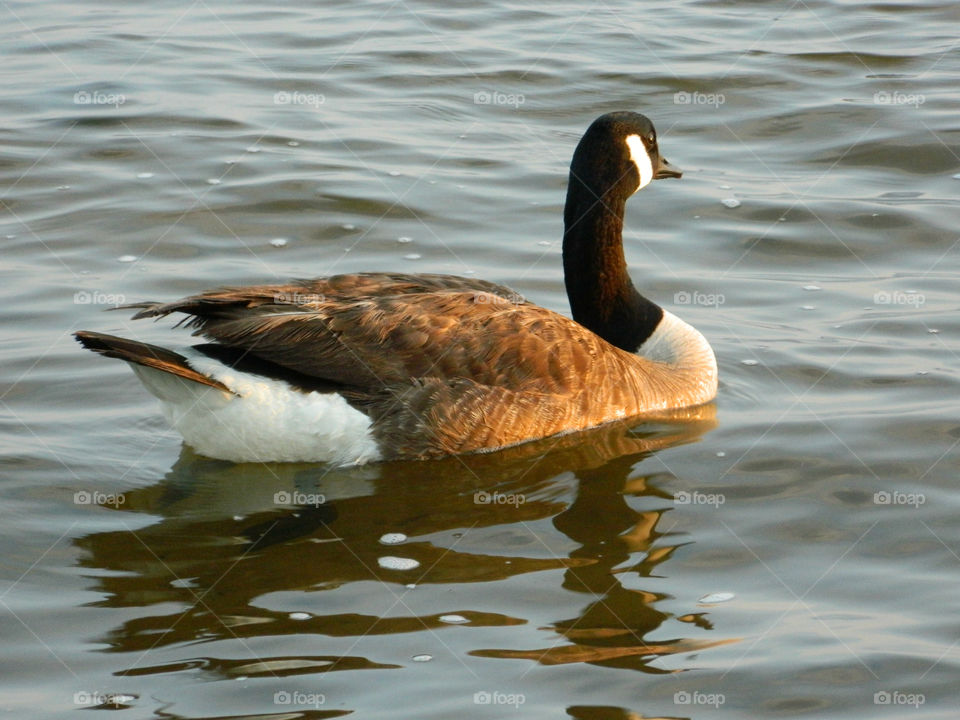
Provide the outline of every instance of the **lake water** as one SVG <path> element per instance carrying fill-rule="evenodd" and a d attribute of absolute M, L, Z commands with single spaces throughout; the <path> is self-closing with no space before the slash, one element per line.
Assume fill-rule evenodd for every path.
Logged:
<path fill-rule="evenodd" d="M 354 2 L 295 9 L 221 1 L 143 3 L 92 1 L 4 3 L 4 81 L 0 87 L 2 285 L 0 541 L 0 709 L 10 717 L 75 717 L 78 709 L 141 718 L 654 718 L 956 718 L 960 628 L 958 213 L 960 162 L 957 102 L 959 4 L 948 2 L 660 2 L 530 3 Z M 482 457 L 333 470 L 317 465 L 232 465 L 186 450 L 127 366 L 80 350 L 70 332 L 90 328 L 178 346 L 192 342 L 185 331 L 102 311 L 118 302 L 171 299 L 215 286 L 364 270 L 467 273 L 507 284 L 537 303 L 567 312 L 559 254 L 569 155 L 593 118 L 614 108 L 642 111 L 656 122 L 664 155 L 686 171 L 682 180 L 654 184 L 628 203 L 625 238 L 632 275 L 641 291 L 700 328 L 717 352 L 722 380 L 717 402 L 683 420 L 609 428 Z"/>

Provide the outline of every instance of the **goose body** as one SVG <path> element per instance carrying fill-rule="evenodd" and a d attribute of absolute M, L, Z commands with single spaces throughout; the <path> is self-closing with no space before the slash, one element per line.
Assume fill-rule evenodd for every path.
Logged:
<path fill-rule="evenodd" d="M 636 292 L 627 274 L 621 239 L 625 198 L 654 179 L 681 175 L 659 156 L 653 124 L 643 115 L 623 112 L 601 116 L 591 125 L 574 154 L 565 212 L 564 271 L 573 319 L 520 299 L 512 289 L 482 280 L 431 274 L 362 273 L 268 285 L 217 289 L 170 303 L 140 303 L 135 318 L 185 314 L 187 325 L 211 342 L 178 352 L 101 333 L 79 331 L 76 338 L 88 349 L 129 362 L 147 389 L 159 399 L 166 418 L 199 453 L 233 461 L 314 461 L 347 464 L 490 451 L 557 434 L 578 431 L 622 418 L 709 402 L 716 394 L 717 370 L 713 352 L 701 333 Z"/>

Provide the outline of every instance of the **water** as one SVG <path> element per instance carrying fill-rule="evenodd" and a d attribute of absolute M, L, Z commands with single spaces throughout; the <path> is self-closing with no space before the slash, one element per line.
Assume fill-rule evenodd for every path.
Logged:
<path fill-rule="evenodd" d="M 652 3 L 454 4 L 411 0 L 286 9 L 230 3 L 9 3 L 3 6 L 6 79 L 0 89 L 3 304 L 0 521 L 0 708 L 12 717 L 65 717 L 81 708 L 117 706 L 132 717 L 413 717 L 953 718 L 957 704 L 960 532 L 957 528 L 958 253 L 957 6 L 951 3 Z M 84 328 L 185 345 L 187 333 L 103 311 L 116 303 L 176 297 L 209 287 L 360 270 L 454 272 L 505 282 L 535 302 L 565 312 L 559 241 L 567 164 L 578 137 L 595 116 L 615 108 L 644 111 L 657 123 L 664 155 L 686 171 L 683 180 L 655 183 L 628 204 L 626 246 L 636 285 L 703 331 L 718 353 L 722 382 L 716 405 L 685 421 L 610 428 L 491 456 L 333 471 L 312 465 L 233 465 L 194 456 L 164 424 L 154 402 L 126 367 L 81 351 L 69 333 Z"/>

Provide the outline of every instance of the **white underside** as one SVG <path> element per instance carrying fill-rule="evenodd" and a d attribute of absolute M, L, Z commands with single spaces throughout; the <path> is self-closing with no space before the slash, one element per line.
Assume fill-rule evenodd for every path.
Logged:
<path fill-rule="evenodd" d="M 300 392 L 281 381 L 241 372 L 194 351 L 183 352 L 192 368 L 226 385 L 235 395 L 164 372 L 130 363 L 132 368 L 149 391 L 160 400 L 163 413 L 168 421 L 196 451 L 210 457 L 237 462 L 323 462 L 341 465 L 360 464 L 381 459 L 380 451 L 372 435 L 370 418 L 350 405 L 337 393 Z"/>

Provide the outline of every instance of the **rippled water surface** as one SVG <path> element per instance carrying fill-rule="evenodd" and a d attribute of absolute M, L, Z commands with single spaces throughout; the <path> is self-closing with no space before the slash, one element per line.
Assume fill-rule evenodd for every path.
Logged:
<path fill-rule="evenodd" d="M 536 718 L 954 718 L 960 667 L 960 501 L 958 497 L 958 200 L 960 169 L 957 99 L 959 5 L 948 2 L 668 2 L 525 3 L 360 2 L 294 7 L 210 2 L 10 2 L 1 6 L 5 78 L 0 88 L 0 232 L 2 277 L 0 544 L 0 709 L 12 717 L 66 717 L 80 710 L 142 718 L 513 717 Z M 702 330 L 717 351 L 722 381 L 717 403 L 681 421 L 608 428 L 484 457 L 334 470 L 316 465 L 234 465 L 197 456 L 182 445 L 127 367 L 81 351 L 69 334 L 81 327 L 185 346 L 187 333 L 103 310 L 118 302 L 177 297 L 213 286 L 362 270 L 452 272 L 502 281 L 536 302 L 566 313 L 559 244 L 567 166 L 578 137 L 595 116 L 615 108 L 645 111 L 657 125 L 663 154 L 686 171 L 682 180 L 652 184 L 627 205 L 626 252 L 637 287 Z"/>

